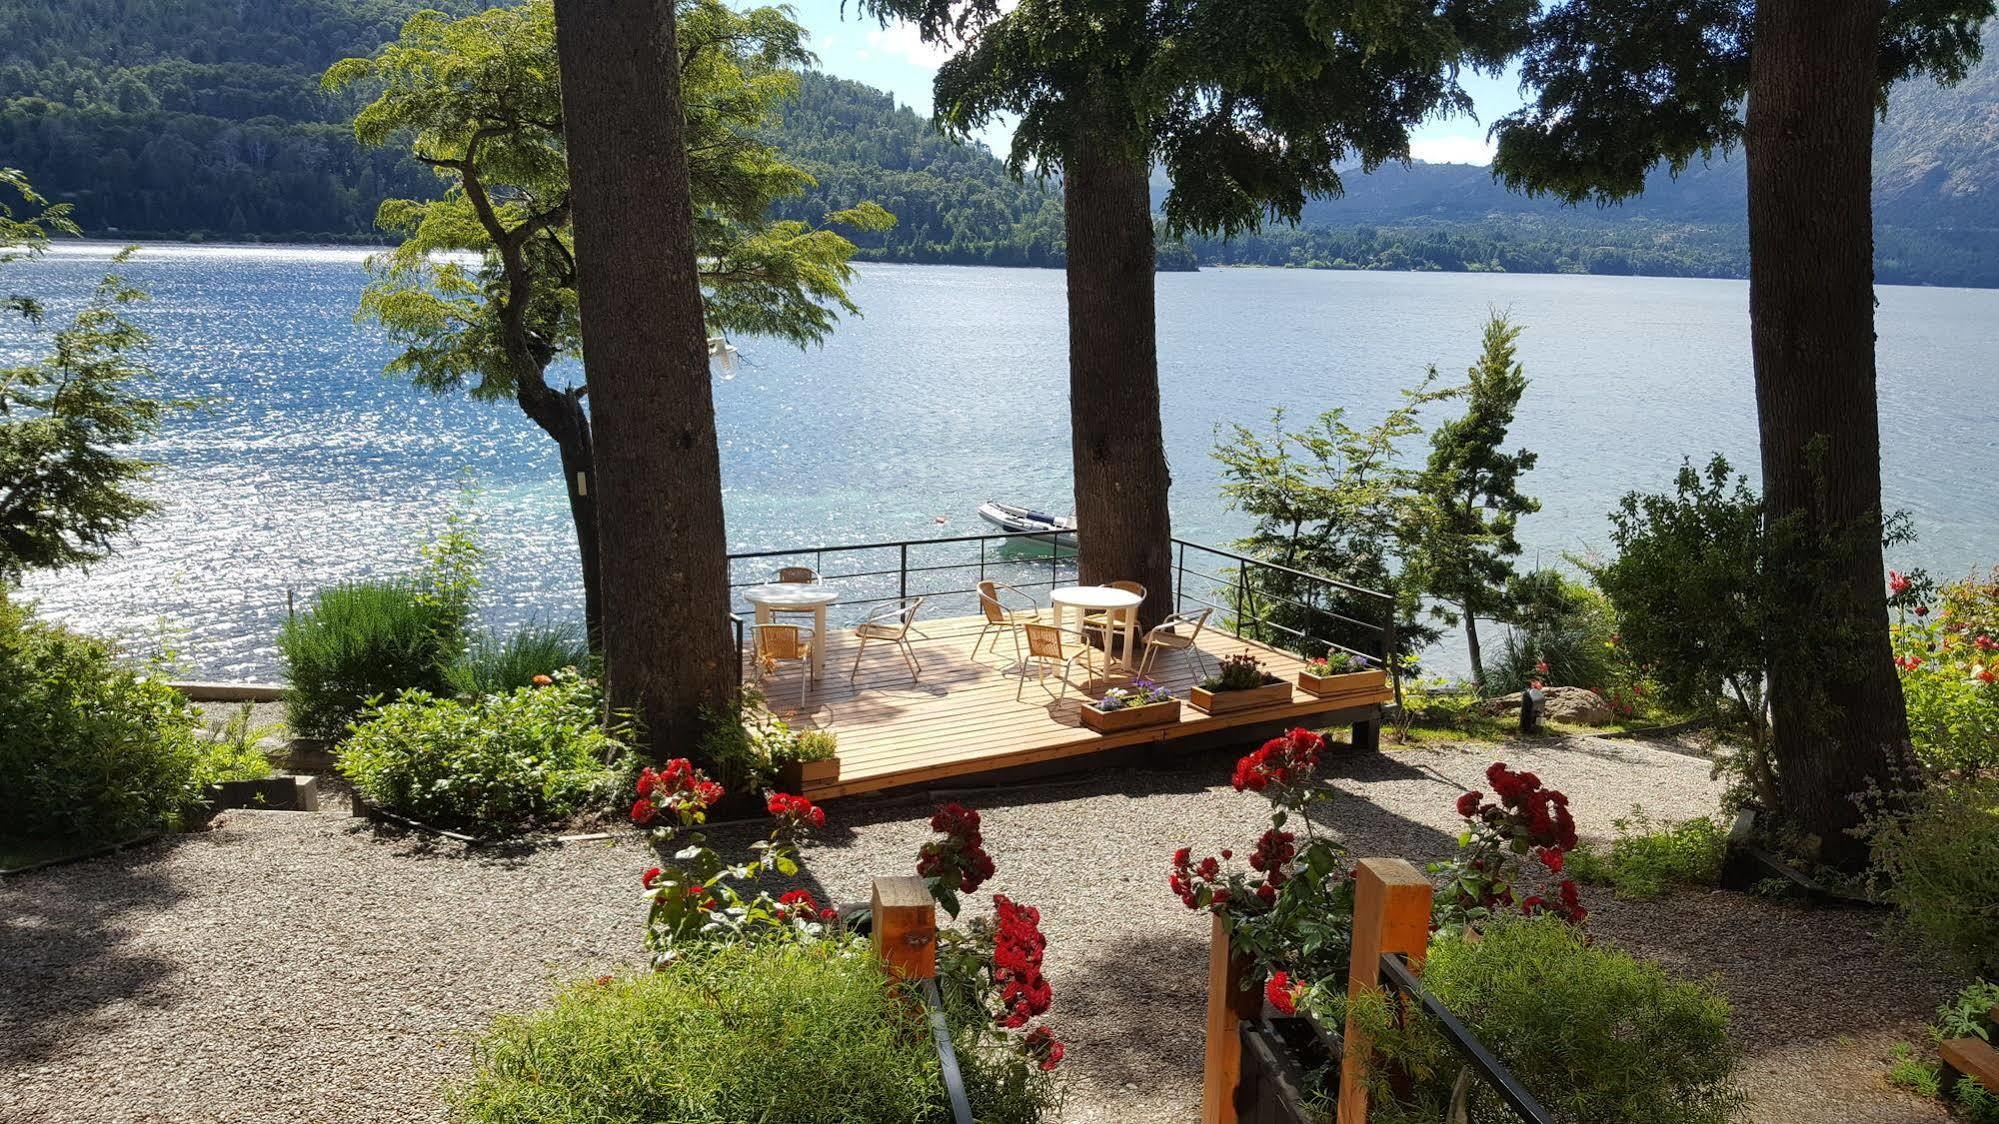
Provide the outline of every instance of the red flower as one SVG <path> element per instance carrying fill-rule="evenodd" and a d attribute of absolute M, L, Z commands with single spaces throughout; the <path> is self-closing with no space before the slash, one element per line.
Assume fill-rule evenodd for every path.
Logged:
<path fill-rule="evenodd" d="M 1040 969 L 1047 941 L 1039 928 L 1040 915 L 1037 909 L 1016 904 L 1004 895 L 995 895 L 995 943 L 989 970 L 992 980 L 1000 989 L 1001 1012 L 995 1019 L 1002 1027 L 1015 1028 L 1023 1026 L 1032 1018 L 1047 1011 L 1052 1001 L 1052 990 Z"/>
<path fill-rule="evenodd" d="M 1535 852 L 1537 857 L 1551 872 L 1559 873 L 1563 871 L 1565 863 L 1564 851 L 1558 848 L 1542 847 Z"/>
<path fill-rule="evenodd" d="M 1307 989 L 1303 981 L 1293 981 L 1286 972 L 1280 970 L 1273 973 L 1266 983 L 1264 992 L 1265 998 L 1280 1015 L 1291 1016 L 1296 1014 L 1296 1002 Z"/>
<path fill-rule="evenodd" d="M 688 759 L 676 757 L 656 769 L 648 767 L 640 772 L 636 787 L 640 800 L 631 809 L 634 823 L 649 824 L 662 812 L 674 816 L 684 824 L 692 821 L 722 798 L 725 789 L 694 767 Z M 649 806 L 642 813 L 641 805 Z"/>
<path fill-rule="evenodd" d="M 810 827 L 815 828 L 824 828 L 826 824 L 826 813 L 806 797 L 774 792 L 767 795 L 767 811 L 772 816 L 784 820 L 794 828 Z"/>
<path fill-rule="evenodd" d="M 1479 791 L 1470 791 L 1461 795 L 1458 800 L 1456 806 L 1457 813 L 1462 817 L 1469 819 L 1477 817 L 1483 798 L 1483 793 Z"/>
<path fill-rule="evenodd" d="M 1028 1034 L 1024 1040 L 1023 1044 L 1029 1055 L 1038 1059 L 1039 1068 L 1043 1071 L 1053 1071 L 1065 1057 L 1065 1047 L 1046 1026 L 1040 1026 Z"/>
<path fill-rule="evenodd" d="M 645 888 L 650 889 L 663 872 L 660 867 L 655 866 L 646 870 L 642 876 L 642 884 Z"/>
<path fill-rule="evenodd" d="M 941 887 L 953 887 L 964 893 L 973 893 L 995 874 L 996 866 L 984 848 L 978 812 L 954 803 L 941 807 L 931 820 L 932 829 L 943 834 L 943 838 L 924 843 L 920 850 L 916 869 L 919 876 L 933 880 Z"/>
<path fill-rule="evenodd" d="M 1975 637 L 1974 644 L 1978 650 L 1987 652 L 1999 650 L 1999 642 L 1995 642 L 1991 636 L 1981 632 Z"/>
<path fill-rule="evenodd" d="M 1911 584 L 1908 578 L 1898 571 L 1890 569 L 1889 574 L 1889 586 L 1891 593 L 1898 595 L 1907 591 Z"/>
<path fill-rule="evenodd" d="M 1546 659 L 1536 661 L 1535 668 L 1536 673 L 1544 676 L 1550 673 L 1550 667 Z"/>
<path fill-rule="evenodd" d="M 1301 728 L 1295 728 L 1281 737 L 1272 739 L 1252 753 L 1239 759 L 1232 778 L 1233 787 L 1238 791 L 1254 791 L 1262 793 L 1273 787 L 1284 789 L 1300 787 L 1309 783 L 1325 746 L 1323 737 Z"/>
<path fill-rule="evenodd" d="M 553 684 L 553 678 L 545 674 L 536 674 L 531 679 L 532 685 L 539 687 L 545 687 Z"/>
<path fill-rule="evenodd" d="M 1897 666 L 1903 670 L 1916 670 L 1923 666 L 1924 661 L 1919 657 L 1911 655 L 1896 658 L 1895 662 Z"/>
<path fill-rule="evenodd" d="M 1929 611 L 1928 606 L 1918 604 L 1914 609 L 1915 614 L 1920 618 L 1927 616 Z"/>

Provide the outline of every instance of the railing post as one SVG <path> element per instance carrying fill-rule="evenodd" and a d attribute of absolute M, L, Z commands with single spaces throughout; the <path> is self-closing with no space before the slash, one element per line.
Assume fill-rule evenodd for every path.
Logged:
<path fill-rule="evenodd" d="M 1415 866 L 1401 859 L 1364 859 L 1357 865 L 1349 980 L 1349 1000 L 1359 1001 L 1370 993 L 1381 994 L 1380 964 L 1383 954 L 1398 953 L 1406 957 L 1413 972 L 1420 972 L 1430 936 L 1432 886 Z M 1366 1124 L 1368 1113 L 1367 1077 L 1371 1061 L 1372 1047 L 1351 1010 L 1344 1031 L 1336 1124 Z"/>
<path fill-rule="evenodd" d="M 1175 540 L 1177 547 L 1177 565 L 1175 579 L 1175 595 L 1174 612 L 1184 611 L 1184 591 L 1186 542 L 1182 540 Z"/>
<path fill-rule="evenodd" d="M 908 595 L 907 585 L 908 579 L 908 543 L 904 542 L 899 545 L 899 598 L 907 600 Z"/>
<path fill-rule="evenodd" d="M 1220 916 L 1211 917 L 1210 958 L 1205 1031 L 1206 1035 L 1202 1124 L 1237 1124 L 1235 1096 L 1240 1080 L 1241 1058 L 1240 1022 L 1260 1014 L 1263 992 L 1257 986 L 1244 987 L 1251 961 L 1233 953 L 1226 921 Z"/>
<path fill-rule="evenodd" d="M 936 974 L 936 906 L 928 887 L 922 879 L 913 876 L 875 878 L 873 882 L 871 939 L 874 953 L 884 968 L 899 978 L 910 980 L 932 979 Z"/>

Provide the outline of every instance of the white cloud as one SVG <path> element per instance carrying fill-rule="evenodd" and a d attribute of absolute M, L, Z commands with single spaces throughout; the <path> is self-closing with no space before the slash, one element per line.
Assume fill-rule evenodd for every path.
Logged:
<path fill-rule="evenodd" d="M 1496 145 L 1486 138 L 1474 136 L 1444 136 L 1414 139 L 1411 143 L 1411 155 L 1416 159 L 1431 163 L 1443 163 L 1487 165 L 1492 161 Z"/>
<path fill-rule="evenodd" d="M 866 37 L 869 45 L 878 49 L 886 56 L 900 59 L 911 65 L 928 70 L 936 68 L 952 54 L 950 47 L 924 42 L 914 24 L 899 22 L 885 28 L 869 29 Z"/>

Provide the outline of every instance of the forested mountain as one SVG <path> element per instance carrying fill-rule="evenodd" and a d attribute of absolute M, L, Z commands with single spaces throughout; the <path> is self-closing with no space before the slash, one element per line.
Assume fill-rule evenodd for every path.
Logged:
<path fill-rule="evenodd" d="M 489 0 L 8 0 L 0 6 L 0 166 L 19 166 L 45 192 L 75 202 L 77 219 L 100 236 L 370 240 L 380 198 L 436 191 L 432 174 L 391 150 L 359 150 L 344 124 L 354 105 L 319 91 L 318 76 L 337 58 L 372 52 L 420 7 L 467 13 Z M 1743 277 L 1748 269 L 1740 155 L 1674 178 L 1658 174 L 1643 198 L 1617 207 L 1576 209 L 1507 193 L 1482 167 L 1419 164 L 1348 177 L 1346 196 L 1308 205 L 1304 224 L 1223 243 L 1200 239 L 1167 252 L 1187 261 L 1337 268 L 1540 271 Z M 863 259 L 1059 266 L 1063 253 L 1060 195 L 1048 185 L 1015 182 L 991 152 L 946 141 L 919 114 L 866 85 L 809 73 L 770 138 L 821 181 L 815 192 L 782 205 L 784 217 L 811 219 L 870 198 L 899 216 L 895 230 L 857 236 Z M 1877 255 L 1882 281 L 1999 286 L 1999 24 L 1986 30 L 1987 59 L 1956 89 L 1914 83 L 1894 91 L 1889 118 L 1877 129 Z"/>

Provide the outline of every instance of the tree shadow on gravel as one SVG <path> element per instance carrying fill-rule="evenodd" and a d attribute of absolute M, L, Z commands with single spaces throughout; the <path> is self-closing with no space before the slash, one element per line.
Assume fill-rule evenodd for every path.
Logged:
<path fill-rule="evenodd" d="M 158 861 L 174 848 L 209 844 L 201 835 L 169 835 L 155 842 L 91 860 L 48 868 L 0 880 L 0 1072 L 33 1066 L 52 1057 L 66 1040 L 90 1037 L 131 1016 L 106 1014 L 106 1009 L 130 1002 L 142 1006 L 163 1004 L 178 966 L 170 959 L 128 948 L 133 922 L 173 906 L 186 892 L 158 870 Z"/>
<path fill-rule="evenodd" d="M 1086 1058 L 1091 1077 L 1099 1083 L 1153 1089 L 1168 1074 L 1183 1075 L 1189 1095 L 1198 1098 L 1204 1043 L 1202 1022 L 1206 999 L 1207 943 L 1190 935 L 1144 932 L 1118 938 L 1097 947 L 1083 964 L 1065 969 L 1057 1000 L 1062 1036 L 1074 1043 L 1075 1058 Z"/>

